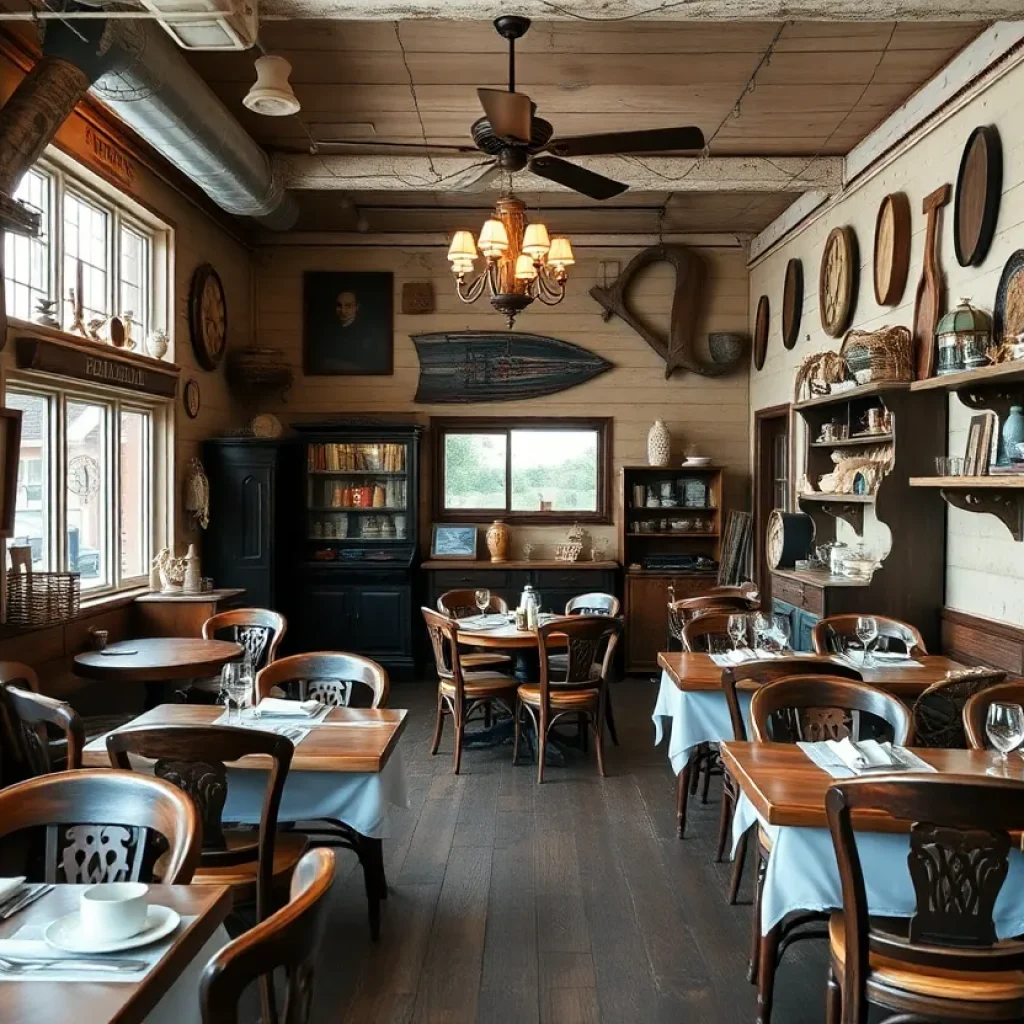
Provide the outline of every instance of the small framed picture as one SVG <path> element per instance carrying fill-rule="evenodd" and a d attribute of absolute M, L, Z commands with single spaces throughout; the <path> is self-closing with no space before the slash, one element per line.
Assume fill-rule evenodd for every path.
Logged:
<path fill-rule="evenodd" d="M 393 373 L 393 274 L 389 272 L 326 271 L 304 273 L 304 370 L 307 375 L 389 375 Z"/>
<path fill-rule="evenodd" d="M 477 526 L 451 525 L 433 525 L 431 557 L 437 559 L 475 559 L 477 554 L 478 530 Z"/>
<path fill-rule="evenodd" d="M 964 464 L 964 475 L 970 477 L 988 475 L 989 465 L 993 438 L 995 415 L 989 411 L 972 417 L 969 425 Z"/>

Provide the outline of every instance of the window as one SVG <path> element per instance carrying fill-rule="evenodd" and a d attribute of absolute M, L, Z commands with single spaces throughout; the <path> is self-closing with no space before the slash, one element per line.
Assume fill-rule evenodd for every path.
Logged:
<path fill-rule="evenodd" d="M 42 234 L 34 239 L 7 233 L 4 244 L 4 276 L 8 315 L 29 321 L 36 317 L 39 299 L 59 299 L 54 314 L 65 329 L 73 326 L 73 308 L 68 300 L 69 290 L 81 288 L 85 324 L 115 315 L 132 318 L 131 334 L 140 349 L 153 321 L 154 287 L 154 234 L 124 208 L 91 191 L 56 167 L 37 165 L 25 174 L 15 196 L 42 214 Z"/>
<path fill-rule="evenodd" d="M 83 593 L 95 594 L 139 585 L 145 580 L 153 551 L 154 465 L 154 429 L 158 410 L 104 395 L 18 383 L 8 385 L 7 404 L 23 411 L 15 532 L 8 545 L 31 545 L 33 567 L 41 571 L 54 569 L 80 572 Z"/>
<path fill-rule="evenodd" d="M 576 521 L 609 522 L 610 419 L 504 419 L 460 418 L 432 420 L 435 476 L 434 519 L 467 521 L 498 515 L 514 520 L 557 523 Z"/>

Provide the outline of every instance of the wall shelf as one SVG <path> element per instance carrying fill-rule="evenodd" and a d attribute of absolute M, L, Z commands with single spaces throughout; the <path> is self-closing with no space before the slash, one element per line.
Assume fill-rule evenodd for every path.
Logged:
<path fill-rule="evenodd" d="M 930 378 L 915 382 L 912 386 L 912 391 L 943 391 L 956 393 L 961 402 L 970 408 L 994 411 L 1003 419 L 1011 406 L 1024 400 L 1024 359 Z"/>
<path fill-rule="evenodd" d="M 813 448 L 823 448 L 830 449 L 865 446 L 870 446 L 887 443 L 891 443 L 894 439 L 891 433 L 881 433 L 877 434 L 851 437 L 843 440 L 829 441 L 818 441 L 810 442 L 809 446 Z"/>
<path fill-rule="evenodd" d="M 817 408 L 863 398 L 879 397 L 895 391 L 908 391 L 911 387 L 910 382 L 902 382 L 886 381 L 861 385 L 838 392 L 815 397 L 794 403 L 792 407 L 795 411 Z"/>
<path fill-rule="evenodd" d="M 911 487 L 938 489 L 943 499 L 951 506 L 968 512 L 991 514 L 1000 519 L 1017 542 L 1024 540 L 1024 475 L 996 475 L 976 477 L 915 477 L 910 480 Z"/>

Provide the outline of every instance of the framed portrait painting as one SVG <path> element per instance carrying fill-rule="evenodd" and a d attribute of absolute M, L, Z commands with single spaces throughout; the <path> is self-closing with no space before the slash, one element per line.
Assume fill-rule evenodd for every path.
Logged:
<path fill-rule="evenodd" d="M 311 271 L 304 274 L 304 372 L 308 375 L 389 375 L 393 373 L 393 273 L 387 272 L 336 271 Z"/>

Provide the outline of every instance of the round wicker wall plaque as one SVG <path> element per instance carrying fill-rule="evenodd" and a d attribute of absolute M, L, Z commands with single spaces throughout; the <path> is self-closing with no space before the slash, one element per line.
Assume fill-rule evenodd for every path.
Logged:
<path fill-rule="evenodd" d="M 765 362 L 768 339 L 770 316 L 769 300 L 767 295 L 762 295 L 759 300 L 756 313 L 753 346 L 753 361 L 755 369 L 759 372 L 763 367 Z"/>

